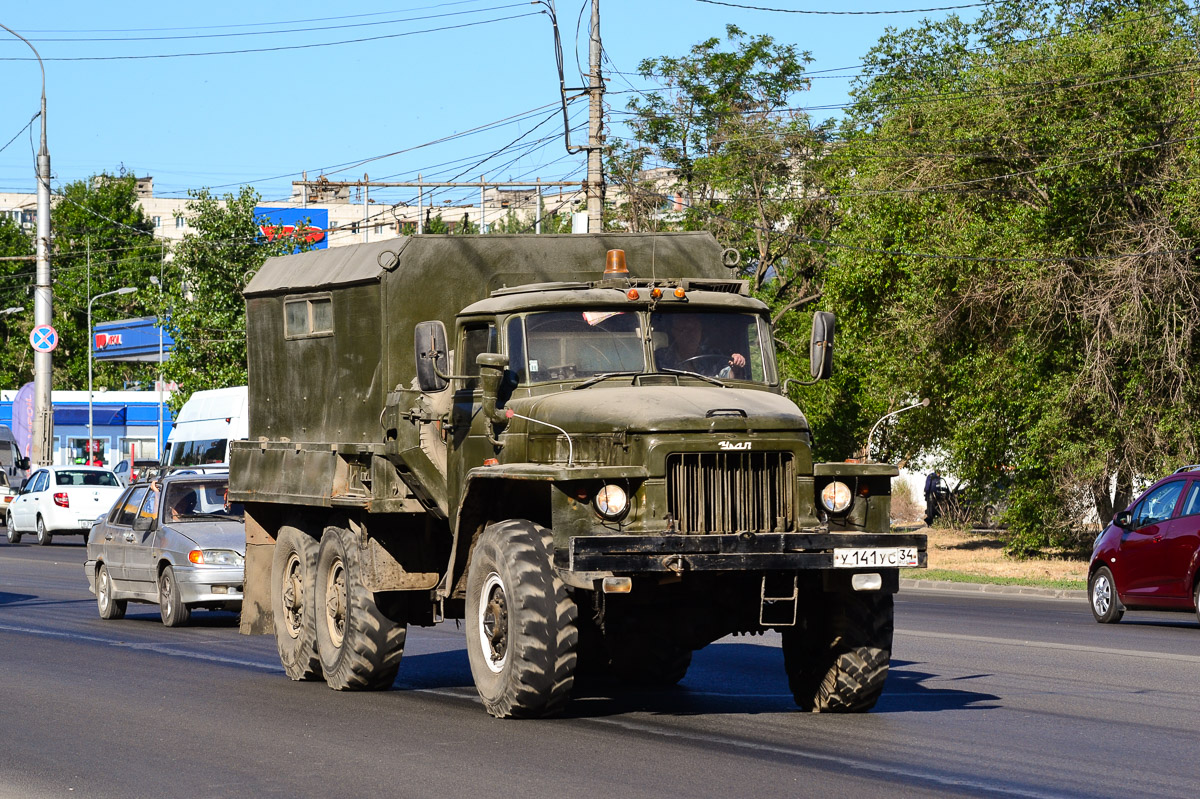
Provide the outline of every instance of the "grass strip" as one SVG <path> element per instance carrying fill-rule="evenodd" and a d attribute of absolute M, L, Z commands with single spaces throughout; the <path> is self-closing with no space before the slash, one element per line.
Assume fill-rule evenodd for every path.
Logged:
<path fill-rule="evenodd" d="M 968 583 L 1039 587 L 1066 590 L 1087 590 L 1086 582 L 1082 580 L 1060 579 L 1047 579 L 987 576 L 942 569 L 903 571 L 902 576 L 908 579 L 916 579 Z"/>

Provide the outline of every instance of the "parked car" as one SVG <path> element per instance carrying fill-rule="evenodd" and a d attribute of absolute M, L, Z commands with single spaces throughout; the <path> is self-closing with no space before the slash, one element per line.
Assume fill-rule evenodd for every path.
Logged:
<path fill-rule="evenodd" d="M 1088 595 L 1093 615 L 1101 623 L 1118 623 L 1126 610 L 1171 610 L 1200 612 L 1200 465 L 1184 467 L 1154 483 L 1127 508 L 1116 514 L 1112 522 L 1096 539 L 1089 569 Z"/>
<path fill-rule="evenodd" d="M 185 625 L 195 607 L 240 610 L 243 588 L 245 537 L 241 503 L 228 503 L 228 473 L 187 473 L 138 482 L 127 488 L 105 518 L 98 520 L 88 538 L 85 571 L 91 592 L 96 595 L 100 618 L 108 620 L 123 618 L 129 601 L 157 604 L 165 626 Z"/>
<path fill-rule="evenodd" d="M 136 459 L 131 463 L 129 459 L 122 459 L 113 469 L 122 485 L 127 486 L 135 482 L 142 476 L 153 470 L 157 470 L 159 462 L 153 459 Z"/>
<path fill-rule="evenodd" d="M 18 544 L 25 533 L 36 533 L 38 544 L 49 545 L 54 535 L 87 535 L 95 520 L 109 510 L 123 489 L 112 470 L 97 467 L 70 465 L 39 467 L 26 481 L 5 512 L 8 542 Z"/>

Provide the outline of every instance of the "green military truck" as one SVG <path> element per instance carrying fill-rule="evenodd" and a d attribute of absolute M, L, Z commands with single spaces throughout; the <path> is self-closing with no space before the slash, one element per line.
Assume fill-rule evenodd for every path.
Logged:
<path fill-rule="evenodd" d="M 472 675 L 486 710 L 498 717 L 552 715 L 563 708 L 579 677 L 665 686 L 683 679 L 694 651 L 726 635 L 780 631 L 786 674 L 798 705 L 816 711 L 865 711 L 875 704 L 887 677 L 900 568 L 925 566 L 925 537 L 889 532 L 890 464 L 812 463 L 812 432 L 802 412 L 783 395 L 768 310 L 725 265 L 720 247 L 708 233 L 553 236 L 420 236 L 269 259 L 246 286 L 250 437 L 231 446 L 231 498 L 245 503 L 247 540 L 242 633 L 274 633 L 285 672 L 294 680 L 324 679 L 335 690 L 387 689 L 398 673 L 408 625 L 430 626 L 448 618 L 463 620 Z M 827 377 L 833 362 L 833 316 L 817 314 L 811 349 L 813 379 Z"/>

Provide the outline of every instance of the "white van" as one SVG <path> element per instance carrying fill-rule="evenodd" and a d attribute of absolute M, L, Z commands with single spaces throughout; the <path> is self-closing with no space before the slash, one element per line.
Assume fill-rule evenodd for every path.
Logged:
<path fill-rule="evenodd" d="M 165 467 L 209 465 L 229 465 L 229 442 L 248 437 L 247 386 L 240 386 L 231 388 L 197 391 L 191 395 L 179 412 L 165 446 L 161 463 Z"/>
<path fill-rule="evenodd" d="M 6 425 L 0 425 L 0 469 L 8 476 L 8 484 L 18 488 L 27 476 L 30 464 L 27 458 L 21 454 L 12 430 Z"/>

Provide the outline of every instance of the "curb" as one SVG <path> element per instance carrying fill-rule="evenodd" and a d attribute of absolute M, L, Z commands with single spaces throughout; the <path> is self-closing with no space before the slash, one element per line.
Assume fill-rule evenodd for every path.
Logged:
<path fill-rule="evenodd" d="M 941 591 L 963 593 L 973 593 L 1003 596 L 1024 596 L 1086 602 L 1088 593 L 1084 590 L 1070 589 L 1059 589 L 1030 586 L 942 581 L 915 579 L 900 579 L 900 588 L 921 591 Z"/>

